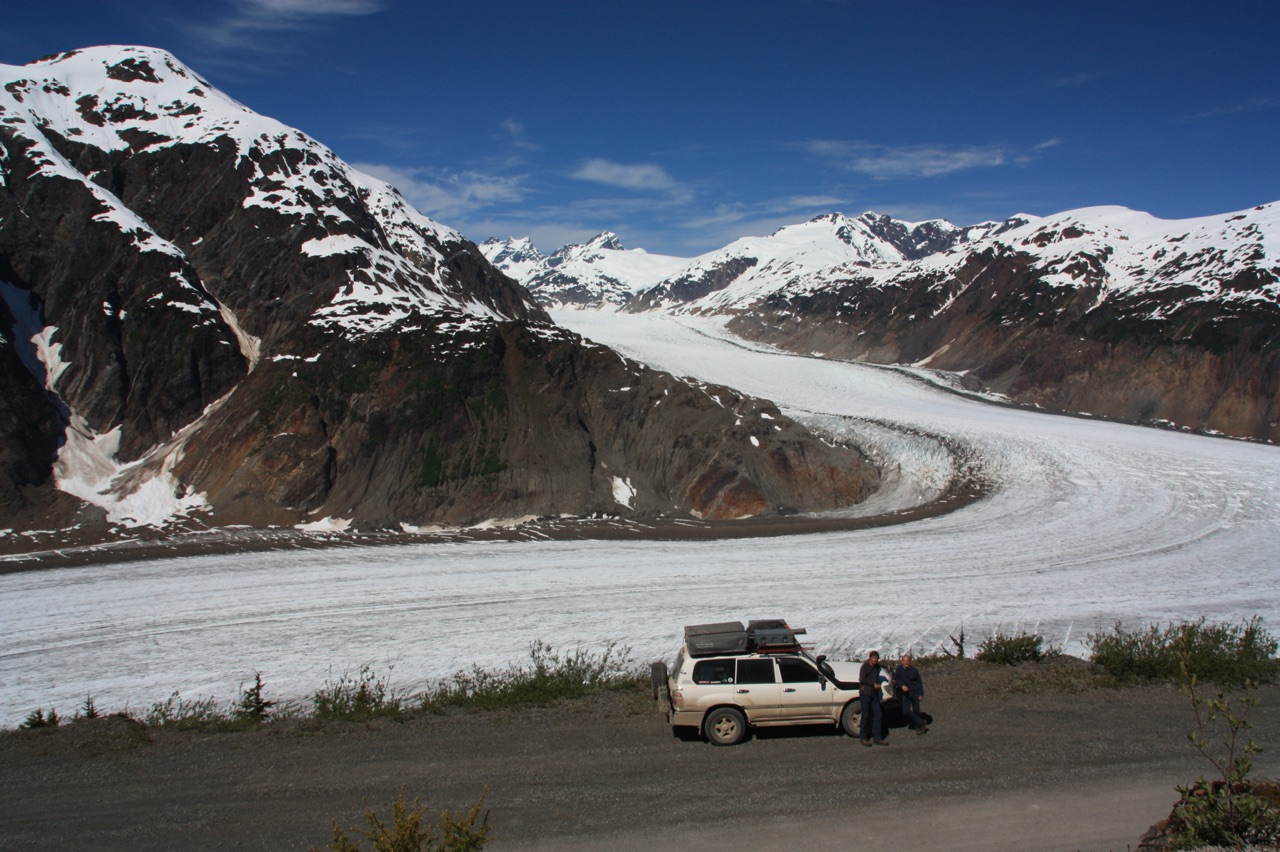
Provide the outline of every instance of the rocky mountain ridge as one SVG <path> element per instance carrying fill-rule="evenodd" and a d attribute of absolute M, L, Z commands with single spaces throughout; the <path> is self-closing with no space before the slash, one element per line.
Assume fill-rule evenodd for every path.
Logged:
<path fill-rule="evenodd" d="M 911 364 L 963 374 L 968 385 L 1055 410 L 1083 412 L 1272 441 L 1280 439 L 1280 207 L 1266 203 L 1250 210 L 1183 221 L 1166 221 L 1119 207 L 1087 208 L 1042 218 L 1025 215 L 962 229 L 943 221 L 904 223 L 869 212 L 853 220 L 836 213 L 782 229 L 765 238 L 746 238 L 690 261 L 676 274 L 653 286 L 638 286 L 622 309 L 723 316 L 734 332 L 801 352 L 893 364 Z"/>
<path fill-rule="evenodd" d="M 81 524 L 86 528 L 219 524 L 409 527 L 535 514 L 672 513 L 717 518 L 827 508 L 857 501 L 875 486 L 876 473 L 857 452 L 827 445 L 765 403 L 653 372 L 557 328 L 516 282 L 493 267 L 466 237 L 413 211 L 390 185 L 354 170 L 316 140 L 238 104 L 162 49 L 112 46 L 75 51 L 0 70 L 0 424 L 0 526 Z"/>

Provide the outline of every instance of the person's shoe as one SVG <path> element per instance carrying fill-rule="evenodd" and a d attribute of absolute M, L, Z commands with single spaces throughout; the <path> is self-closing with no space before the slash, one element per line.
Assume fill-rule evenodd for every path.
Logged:
<path fill-rule="evenodd" d="M 861 739 L 863 740 L 860 740 L 861 745 L 868 747 L 872 745 L 871 741 L 865 739 Z"/>
<path fill-rule="evenodd" d="M 889 745 L 886 740 L 880 739 L 873 740 L 875 745 L 880 745 L 885 746 Z"/>
<path fill-rule="evenodd" d="M 928 726 L 921 726 L 916 729 L 916 735 L 922 735 L 928 732 Z"/>

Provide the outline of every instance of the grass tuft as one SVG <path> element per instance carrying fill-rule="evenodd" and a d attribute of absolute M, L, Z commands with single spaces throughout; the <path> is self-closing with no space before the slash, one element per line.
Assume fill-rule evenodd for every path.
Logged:
<path fill-rule="evenodd" d="M 315 692 L 312 698 L 314 719 L 321 720 L 367 721 L 377 717 L 400 718 L 404 711 L 404 696 L 396 692 L 390 687 L 388 677 L 377 674 L 366 664 L 355 677 L 346 672 L 336 681 L 327 681 L 325 686 Z"/>
<path fill-rule="evenodd" d="M 368 828 L 352 830 L 354 834 L 371 842 L 375 852 L 478 852 L 487 844 L 491 830 L 488 824 L 488 811 L 481 818 L 481 810 L 488 793 L 487 788 L 466 815 L 458 815 L 445 809 L 436 823 L 425 822 L 426 807 L 416 798 L 408 806 L 405 801 L 405 789 L 402 785 L 398 799 L 392 804 L 390 824 L 382 819 L 366 801 L 364 816 Z M 360 852 L 362 846 L 345 832 L 334 820 L 332 824 L 333 839 L 327 849 L 336 852 Z"/>
<path fill-rule="evenodd" d="M 649 676 L 633 664 L 629 649 L 610 642 L 602 653 L 592 653 L 579 648 L 567 654 L 557 654 L 551 646 L 539 640 L 531 644 L 528 664 L 510 666 L 504 670 L 490 671 L 476 666 L 456 673 L 425 691 L 419 698 L 421 710 L 438 713 L 450 707 L 490 709 L 529 704 L 544 705 L 559 699 L 577 698 L 593 693 L 645 687 Z"/>

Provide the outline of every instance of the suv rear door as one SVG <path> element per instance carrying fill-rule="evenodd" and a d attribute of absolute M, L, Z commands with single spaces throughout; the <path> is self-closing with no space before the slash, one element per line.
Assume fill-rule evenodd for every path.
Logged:
<path fill-rule="evenodd" d="M 770 658 L 746 657 L 737 659 L 737 681 L 734 698 L 746 712 L 750 723 L 768 722 L 776 718 L 781 702 L 781 684 L 778 683 L 774 660 Z"/>

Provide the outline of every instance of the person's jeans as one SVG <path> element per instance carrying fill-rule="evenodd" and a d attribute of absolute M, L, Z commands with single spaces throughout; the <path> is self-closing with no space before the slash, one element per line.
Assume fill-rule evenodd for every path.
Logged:
<path fill-rule="evenodd" d="M 860 738 L 863 740 L 880 739 L 882 727 L 882 709 L 879 695 L 875 693 L 860 696 L 861 705 Z"/>
<path fill-rule="evenodd" d="M 900 697 L 901 701 L 901 710 L 903 714 L 911 720 L 913 727 L 917 729 L 925 727 L 925 723 L 919 712 L 919 698 L 903 692 Z"/>

